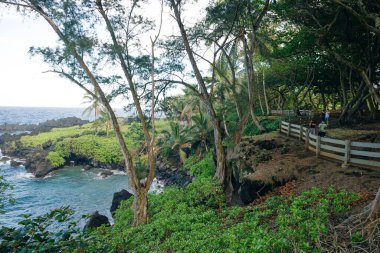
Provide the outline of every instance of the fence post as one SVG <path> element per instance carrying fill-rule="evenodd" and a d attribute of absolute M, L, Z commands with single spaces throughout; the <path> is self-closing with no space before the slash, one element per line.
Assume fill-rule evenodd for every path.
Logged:
<path fill-rule="evenodd" d="M 348 168 L 349 164 L 350 156 L 351 146 L 351 142 L 350 140 L 346 140 L 345 142 L 345 146 L 344 163 L 342 164 L 342 168 Z"/>
<path fill-rule="evenodd" d="M 306 133 L 305 144 L 305 149 L 308 150 L 309 148 L 309 136 L 310 132 L 309 129 L 306 129 Z"/>
<path fill-rule="evenodd" d="M 281 130 L 282 126 L 282 122 L 284 121 L 280 121 L 279 133 L 281 133 L 282 129 Z"/>
<path fill-rule="evenodd" d="M 321 137 L 319 136 L 317 136 L 316 143 L 316 157 L 319 157 L 320 155 L 320 145 Z"/>
<path fill-rule="evenodd" d="M 289 137 L 291 133 L 291 123 L 289 122 L 288 126 L 288 130 L 287 135 Z"/>
<path fill-rule="evenodd" d="M 299 140 L 302 141 L 303 130 L 303 126 L 300 126 Z"/>

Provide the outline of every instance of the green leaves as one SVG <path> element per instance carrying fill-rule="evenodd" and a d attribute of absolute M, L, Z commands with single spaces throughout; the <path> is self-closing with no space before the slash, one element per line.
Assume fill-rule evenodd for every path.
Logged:
<path fill-rule="evenodd" d="M 73 211 L 67 207 L 62 207 L 57 209 L 52 210 L 44 215 L 33 217 L 30 215 L 24 215 L 24 219 L 19 222 L 19 226 L 16 228 L 10 228 L 4 227 L 0 228 L 0 252 L 64 252 L 71 251 L 75 249 L 80 250 L 82 244 L 83 246 L 84 239 L 80 234 L 76 222 L 70 221 Z"/>
<path fill-rule="evenodd" d="M 270 198 L 263 205 L 242 207 L 238 206 L 226 206 L 223 192 L 221 186 L 212 179 L 197 179 L 185 189 L 167 188 L 161 194 L 149 196 L 149 204 L 150 220 L 148 224 L 137 227 L 130 226 L 133 219 L 133 214 L 131 209 L 133 198 L 121 203 L 121 207 L 117 210 L 114 225 L 110 227 L 101 227 L 83 236 L 76 228 L 76 222 L 72 222 L 70 218 L 72 211 L 66 207 L 54 210 L 42 216 L 35 217 L 25 215 L 18 228 L 0 228 L 0 252 L 11 252 L 17 249 L 18 252 L 159 252 L 291 252 L 320 252 L 318 245 L 329 232 L 330 219 L 336 214 L 347 210 L 352 203 L 360 198 L 358 194 L 341 191 L 331 188 L 324 190 L 314 188 L 297 196 L 287 198 L 278 196 Z M 360 233 L 354 233 L 351 237 L 352 243 L 360 243 L 364 239 Z"/>
<path fill-rule="evenodd" d="M 59 167 L 65 164 L 65 159 L 57 152 L 51 151 L 53 152 L 49 152 L 48 156 L 46 158 L 54 168 Z"/>

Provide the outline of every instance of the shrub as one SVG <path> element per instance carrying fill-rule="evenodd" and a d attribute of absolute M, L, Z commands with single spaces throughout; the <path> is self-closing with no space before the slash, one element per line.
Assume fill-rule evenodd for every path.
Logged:
<path fill-rule="evenodd" d="M 76 222 L 72 222 L 71 219 L 73 212 L 67 207 L 63 207 L 51 211 L 47 214 L 35 217 L 34 218 L 29 215 L 24 215 L 24 219 L 20 222 L 18 227 L 12 228 L 4 227 L 0 228 L 0 252 L 73 252 L 74 249 L 79 251 L 84 246 L 84 239 L 80 234 L 80 232 Z"/>
<path fill-rule="evenodd" d="M 271 160 L 272 159 L 271 155 L 264 152 L 260 153 L 256 156 L 254 161 L 257 163 L 258 163 Z"/>
<path fill-rule="evenodd" d="M 288 153 L 290 149 L 288 144 L 284 144 L 280 149 L 280 153 L 283 154 L 284 154 Z"/>
<path fill-rule="evenodd" d="M 58 141 L 64 139 L 64 138 L 77 137 L 81 135 L 90 129 L 90 124 L 86 124 L 88 125 L 80 126 L 76 126 L 64 128 L 55 128 L 50 131 L 45 133 L 41 133 L 37 135 L 28 135 L 22 136 L 20 140 L 23 146 L 28 147 L 42 147 L 44 143 L 51 142 L 54 144 Z"/>
<path fill-rule="evenodd" d="M 59 167 L 65 164 L 65 160 L 60 154 L 60 153 L 52 151 L 53 152 L 49 152 L 46 158 L 54 168 Z"/>
<path fill-rule="evenodd" d="M 105 137 L 89 135 L 85 135 L 77 138 L 68 138 L 61 141 L 56 144 L 55 151 L 57 153 L 62 157 L 67 158 L 72 154 L 73 154 L 79 157 L 83 157 L 94 160 L 98 162 L 105 163 L 119 163 L 123 160 L 120 150 L 119 146 L 115 138 L 111 137 Z"/>
<path fill-rule="evenodd" d="M 213 159 L 213 155 L 211 151 L 209 151 L 204 157 L 203 159 L 199 160 L 199 158 L 195 155 L 191 156 L 185 161 L 184 168 L 188 170 L 189 170 L 191 176 L 193 176 L 199 178 L 210 178 L 214 176 L 215 172 L 215 165 Z"/>
<path fill-rule="evenodd" d="M 69 216 L 71 212 L 68 208 L 54 210 L 48 214 L 34 218 L 26 215 L 18 228 L 0 228 L 0 252 L 7 252 L 19 251 L 24 252 L 320 252 L 319 246 L 324 237 L 329 231 L 329 221 L 334 214 L 346 211 L 353 202 L 359 199 L 358 194 L 332 189 L 322 190 L 314 188 L 298 196 L 287 198 L 278 196 L 270 198 L 262 205 L 245 207 L 225 205 L 224 195 L 221 186 L 212 179 L 199 179 L 190 184 L 186 189 L 166 188 L 163 193 L 156 195 L 149 195 L 149 207 L 150 220 L 148 224 L 137 227 L 130 227 L 133 216 L 131 209 L 133 198 L 122 202 L 120 208 L 116 211 L 115 224 L 110 227 L 101 227 L 82 235 L 75 227 L 76 222 L 70 222 Z M 351 235 L 351 240 L 355 243 L 360 243 L 363 239 L 360 233 Z M 57 230 L 51 230 L 52 225 Z"/>
<path fill-rule="evenodd" d="M 325 191 L 314 188 L 298 196 L 289 198 L 279 197 L 273 197 L 267 200 L 265 204 L 260 206 L 241 207 L 235 206 L 229 207 L 224 204 L 224 199 L 221 187 L 212 180 L 208 179 L 196 180 L 185 189 L 167 188 L 162 194 L 149 196 L 149 206 L 150 220 L 149 224 L 135 228 L 126 226 L 126 221 L 130 222 L 133 214 L 129 208 L 133 200 L 124 201 L 121 208 L 116 213 L 115 225 L 110 228 L 102 228 L 95 231 L 93 235 L 95 239 L 91 244 L 91 251 L 98 252 L 102 251 L 137 252 L 295 252 L 319 252 L 318 244 L 328 232 L 330 216 L 343 211 L 354 201 L 358 199 L 358 195 L 341 191 L 337 191 L 331 188 Z M 359 241 L 361 237 L 357 236 L 351 240 Z"/>
<path fill-rule="evenodd" d="M 281 121 L 281 119 L 280 118 L 276 118 L 272 119 L 273 118 L 266 118 L 268 119 L 263 119 L 261 122 L 262 126 L 265 128 L 266 132 L 269 132 L 277 130 Z M 258 128 L 251 122 L 252 123 L 247 124 L 245 128 L 244 127 L 243 135 L 246 136 L 251 136 L 260 134 L 260 132 Z"/>

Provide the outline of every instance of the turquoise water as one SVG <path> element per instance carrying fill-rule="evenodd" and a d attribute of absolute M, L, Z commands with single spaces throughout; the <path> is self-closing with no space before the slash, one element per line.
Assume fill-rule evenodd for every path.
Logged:
<path fill-rule="evenodd" d="M 97 175 L 96 171 L 83 171 L 81 167 L 68 167 L 54 172 L 46 178 L 41 179 L 35 178 L 29 173 L 26 172 L 23 166 L 17 167 L 11 167 L 8 163 L 4 164 L 0 163 L 0 173 L 14 188 L 11 192 L 16 202 L 13 206 L 8 204 L 5 207 L 5 214 L 0 214 L 0 226 L 15 226 L 21 219 L 23 214 L 41 215 L 52 209 L 63 206 L 69 206 L 74 209 L 76 218 L 80 217 L 84 214 L 88 214 L 97 211 L 111 217 L 109 210 L 112 201 L 113 193 L 122 189 L 127 189 L 127 176 L 123 175 L 115 175 L 104 178 Z"/>

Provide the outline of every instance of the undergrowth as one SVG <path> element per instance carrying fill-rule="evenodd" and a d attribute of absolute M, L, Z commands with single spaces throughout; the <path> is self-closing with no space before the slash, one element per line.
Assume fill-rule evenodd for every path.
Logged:
<path fill-rule="evenodd" d="M 329 231 L 330 218 L 334 215 L 347 211 L 348 207 L 360 197 L 356 194 L 330 188 L 325 191 L 315 188 L 298 196 L 289 198 L 279 197 L 273 197 L 267 200 L 265 204 L 259 206 L 237 207 L 226 206 L 221 187 L 211 179 L 202 179 L 194 181 L 187 189 L 167 189 L 162 194 L 150 196 L 149 212 L 151 216 L 149 224 L 135 228 L 127 225 L 131 223 L 133 217 L 130 209 L 131 201 L 125 202 L 116 214 L 115 225 L 110 228 L 103 227 L 93 232 L 92 242 L 89 251 L 100 252 L 294 252 L 321 252 L 318 248 L 319 243 Z"/>
<path fill-rule="evenodd" d="M 68 221 L 69 210 L 55 210 L 49 214 L 35 218 L 25 215 L 25 220 L 19 223 L 19 228 L 0 228 L 0 249 L 11 252 L 17 250 L 28 252 L 321 252 L 320 243 L 330 232 L 329 227 L 333 216 L 347 211 L 351 204 L 359 199 L 359 194 L 342 191 L 338 191 L 332 188 L 325 190 L 314 188 L 297 196 L 287 198 L 278 196 L 268 199 L 265 203 L 258 206 L 226 206 L 222 187 L 212 179 L 200 178 L 185 188 L 166 188 L 163 193 L 149 196 L 149 209 L 150 219 L 148 224 L 137 227 L 132 227 L 133 214 L 130 208 L 133 200 L 124 201 L 116 212 L 115 224 L 110 227 L 101 227 L 84 234 L 74 228 L 75 223 Z M 67 226 L 61 225 L 52 230 L 48 230 L 54 222 L 63 222 Z M 356 242 L 362 238 L 356 235 L 352 240 Z"/>

